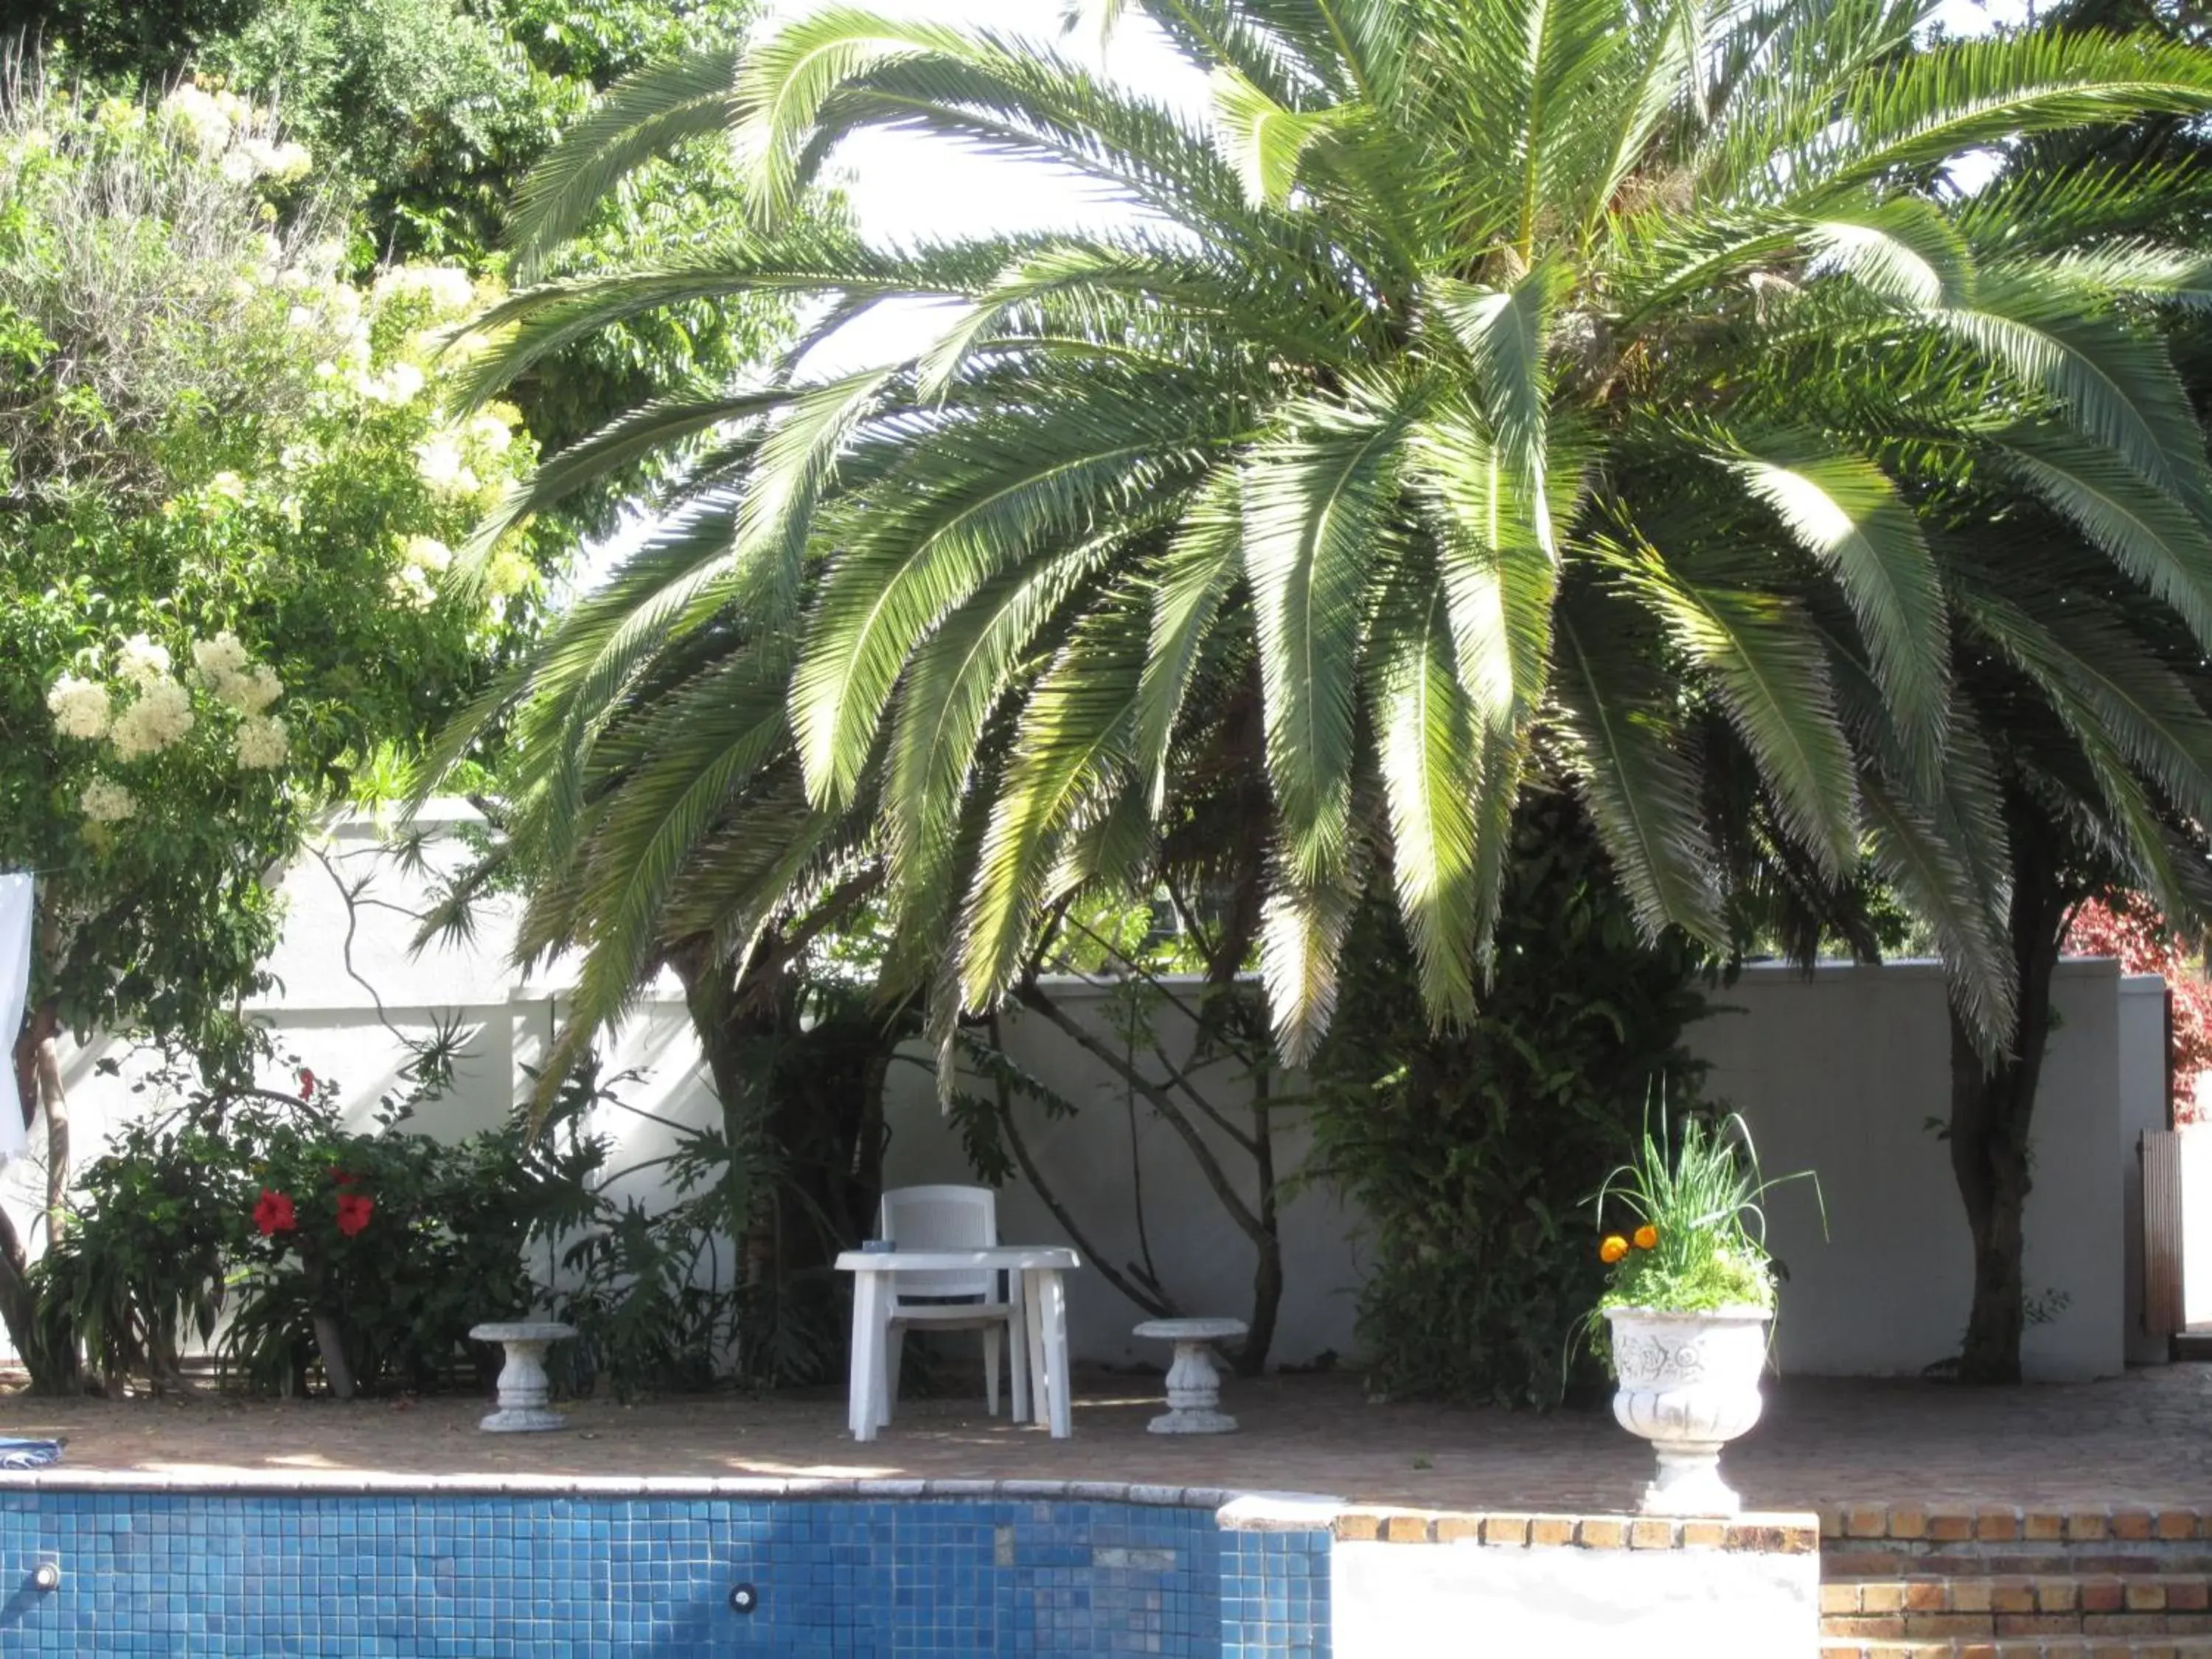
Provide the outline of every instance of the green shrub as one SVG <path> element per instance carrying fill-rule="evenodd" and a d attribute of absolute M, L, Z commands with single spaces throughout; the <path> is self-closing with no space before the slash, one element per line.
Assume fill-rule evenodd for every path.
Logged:
<path fill-rule="evenodd" d="M 110 1383 L 143 1376 L 158 1389 L 175 1382 L 185 1344 L 216 1336 L 226 1370 L 258 1392 L 301 1393 L 319 1352 L 316 1317 L 334 1321 L 354 1382 L 367 1390 L 433 1387 L 469 1356 L 466 1331 L 478 1322 L 521 1316 L 544 1299 L 527 1267 L 528 1245 L 588 1224 L 599 1202 L 592 1183 L 605 1156 L 600 1142 L 574 1137 L 564 1148 L 532 1139 L 520 1121 L 447 1143 L 406 1127 L 414 1109 L 443 1092 L 440 1060 L 455 1033 L 428 1044 L 368 1133 L 343 1127 L 331 1083 L 303 1070 L 298 1099 L 262 1090 L 206 1091 L 170 1071 L 153 1086 L 182 1089 L 181 1104 L 134 1122 L 80 1176 L 72 1225 L 33 1272 L 40 1306 L 57 1331 L 73 1330 L 88 1370 Z"/>
<path fill-rule="evenodd" d="M 1574 1329 L 1604 1287 L 1589 1196 L 1631 1152 L 1644 1103 L 1662 1076 L 1674 1098 L 1688 1098 L 1698 1071 L 1680 1040 L 1706 1006 L 1696 981 L 1701 957 L 1686 941 L 1643 939 L 1579 811 L 1561 797 L 1537 797 L 1522 807 L 1504 894 L 1494 976 L 1472 1024 L 1456 1032 L 1433 1030 L 1419 998 L 1409 951 L 1388 904 L 1369 904 L 1346 947 L 1345 994 L 1316 1070 L 1315 1152 L 1304 1178 L 1331 1182 L 1364 1213 L 1370 1275 L 1361 1301 L 1359 1331 L 1384 1392 L 1544 1406 L 1557 1402 L 1574 1378 Z"/>

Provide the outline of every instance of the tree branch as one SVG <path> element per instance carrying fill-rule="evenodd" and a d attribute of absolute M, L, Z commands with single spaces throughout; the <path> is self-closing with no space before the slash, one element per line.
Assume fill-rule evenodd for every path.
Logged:
<path fill-rule="evenodd" d="M 1181 1310 L 1156 1287 L 1146 1288 L 1110 1264 L 1109 1258 L 1097 1247 L 1042 1176 L 1020 1134 L 1012 1114 L 1012 1092 L 1003 1067 L 993 1067 L 995 1108 L 1009 1147 L 1024 1178 L 1084 1256 L 1112 1285 L 1150 1317 L 1176 1317 Z M 1004 1053 L 999 1016 L 994 1012 L 988 1016 L 988 1025 L 993 1046 Z"/>
<path fill-rule="evenodd" d="M 1229 1181 L 1212 1148 L 1167 1091 L 1135 1070 L 1066 1012 L 1040 988 L 1033 975 L 1017 985 L 1015 994 L 1023 1006 L 1043 1015 L 1093 1057 L 1098 1059 L 1152 1105 L 1188 1146 L 1203 1176 L 1237 1224 L 1255 1243 L 1267 1239 L 1267 1229 Z"/>
<path fill-rule="evenodd" d="M 1126 964 L 1133 976 L 1190 1022 L 1194 1030 L 1194 1060 L 1181 1067 L 1170 1058 L 1155 1030 L 1149 1044 L 1167 1074 L 1166 1083 L 1181 1090 L 1198 1110 L 1249 1154 L 1256 1153 L 1256 1142 L 1218 1109 L 1194 1084 L 1187 1073 L 1196 1070 L 1195 1050 L 1207 1027 L 1203 1014 L 1188 1004 L 1154 974 L 1128 958 L 1078 918 L 1069 918 L 1073 926 Z M 1090 983 L 1099 982 L 1070 967 L 1063 957 L 1062 964 Z"/>

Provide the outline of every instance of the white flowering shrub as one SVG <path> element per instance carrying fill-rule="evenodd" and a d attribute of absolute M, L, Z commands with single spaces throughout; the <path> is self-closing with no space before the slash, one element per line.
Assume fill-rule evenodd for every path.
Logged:
<path fill-rule="evenodd" d="M 283 694 L 283 684 L 269 667 L 249 661 L 246 648 L 234 634 L 226 629 L 210 640 L 196 641 L 192 647 L 196 679 L 219 701 L 248 716 L 260 715 Z"/>
<path fill-rule="evenodd" d="M 143 631 L 123 641 L 118 654 L 118 670 L 124 679 L 143 687 L 163 680 L 171 670 L 173 659 L 167 649 Z"/>
<path fill-rule="evenodd" d="M 406 265 L 358 284 L 345 276 L 346 227 L 314 204 L 313 159 L 259 111 L 226 92 L 184 84 L 149 106 L 50 96 L 28 79 L 0 86 L 0 867 L 38 868 L 49 958 L 40 972 L 76 1026 L 148 1024 L 194 1042 L 219 1027 L 252 986 L 278 920 L 261 874 L 286 862 L 316 817 L 363 776 L 384 776 L 479 690 L 534 618 L 550 540 L 530 532 L 494 551 L 489 582 L 449 593 L 447 570 L 484 507 L 533 457 L 511 406 L 451 418 L 441 404 L 444 332 L 489 295 L 460 270 Z"/>
<path fill-rule="evenodd" d="M 140 759 L 167 749 L 184 738 L 197 722 L 189 692 L 179 681 L 159 676 L 148 677 L 142 672 L 135 677 L 136 695 L 113 720 L 109 737 L 117 757 L 126 762 Z"/>
<path fill-rule="evenodd" d="M 112 780 L 103 776 L 95 776 L 85 785 L 79 797 L 80 808 L 88 820 L 105 825 L 118 823 L 131 819 L 137 809 L 136 799 L 126 787 Z"/>
<path fill-rule="evenodd" d="M 106 687 L 97 681 L 66 672 L 55 681 L 46 697 L 46 704 L 54 717 L 55 729 L 64 737 L 82 739 L 96 739 L 107 735 L 112 719 L 111 697 Z"/>
<path fill-rule="evenodd" d="M 236 741 L 236 752 L 239 766 L 248 769 L 269 770 L 283 765 L 289 756 L 289 736 L 283 721 L 279 718 L 264 714 L 250 715 L 240 724 Z"/>

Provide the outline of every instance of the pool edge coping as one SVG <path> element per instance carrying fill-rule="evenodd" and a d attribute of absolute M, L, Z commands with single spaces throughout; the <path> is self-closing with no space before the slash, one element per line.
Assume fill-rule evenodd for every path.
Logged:
<path fill-rule="evenodd" d="M 1508 1519 L 1502 1512 L 1426 1510 L 1364 1504 L 1326 1494 L 1073 1480 L 1013 1479 L 410 1474 L 381 1471 L 93 1470 L 52 1468 L 0 1472 L 0 1498 L 15 1493 L 117 1492 L 217 1496 L 396 1496 L 775 1499 L 805 1501 L 915 1499 L 1022 1502 L 1102 1502 L 1211 1511 L 1222 1531 L 1256 1533 L 1328 1532 L 1341 1540 L 1531 1545 L 1554 1542 L 1584 1547 L 1627 1547 L 1641 1517 L 1618 1514 L 1539 1516 L 1516 1511 L 1510 1532 L 1492 1524 Z M 1735 1548 L 1737 1539 L 1779 1533 L 1769 1546 L 1789 1554 L 1818 1547 L 1820 1517 L 1812 1512 L 1747 1512 L 1723 1523 Z M 1546 1538 L 1532 1520 L 1565 1522 L 1558 1538 Z M 1705 1541 L 1685 1535 L 1678 1521 L 1665 1547 Z"/>

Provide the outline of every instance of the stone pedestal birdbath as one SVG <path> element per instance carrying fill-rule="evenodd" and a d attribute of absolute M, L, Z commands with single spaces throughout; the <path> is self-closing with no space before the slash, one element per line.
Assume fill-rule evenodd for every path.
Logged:
<path fill-rule="evenodd" d="M 1212 1343 L 1244 1336 L 1249 1329 L 1244 1322 L 1226 1316 L 1154 1320 L 1135 1326 L 1133 1334 L 1139 1338 L 1164 1340 L 1174 1344 L 1174 1358 L 1165 1381 L 1170 1411 L 1151 1420 L 1148 1431 L 1157 1434 L 1223 1433 L 1237 1430 L 1237 1419 L 1219 1411 L 1219 1376 L 1213 1361 Z"/>
<path fill-rule="evenodd" d="M 574 1328 L 556 1322 L 525 1322 L 478 1325 L 469 1333 L 474 1340 L 503 1345 L 506 1360 L 497 1382 L 498 1410 L 480 1419 L 481 1430 L 494 1432 L 543 1431 L 565 1428 L 568 1419 L 561 1413 L 546 1409 L 550 1384 L 543 1363 L 550 1344 L 574 1335 Z"/>

